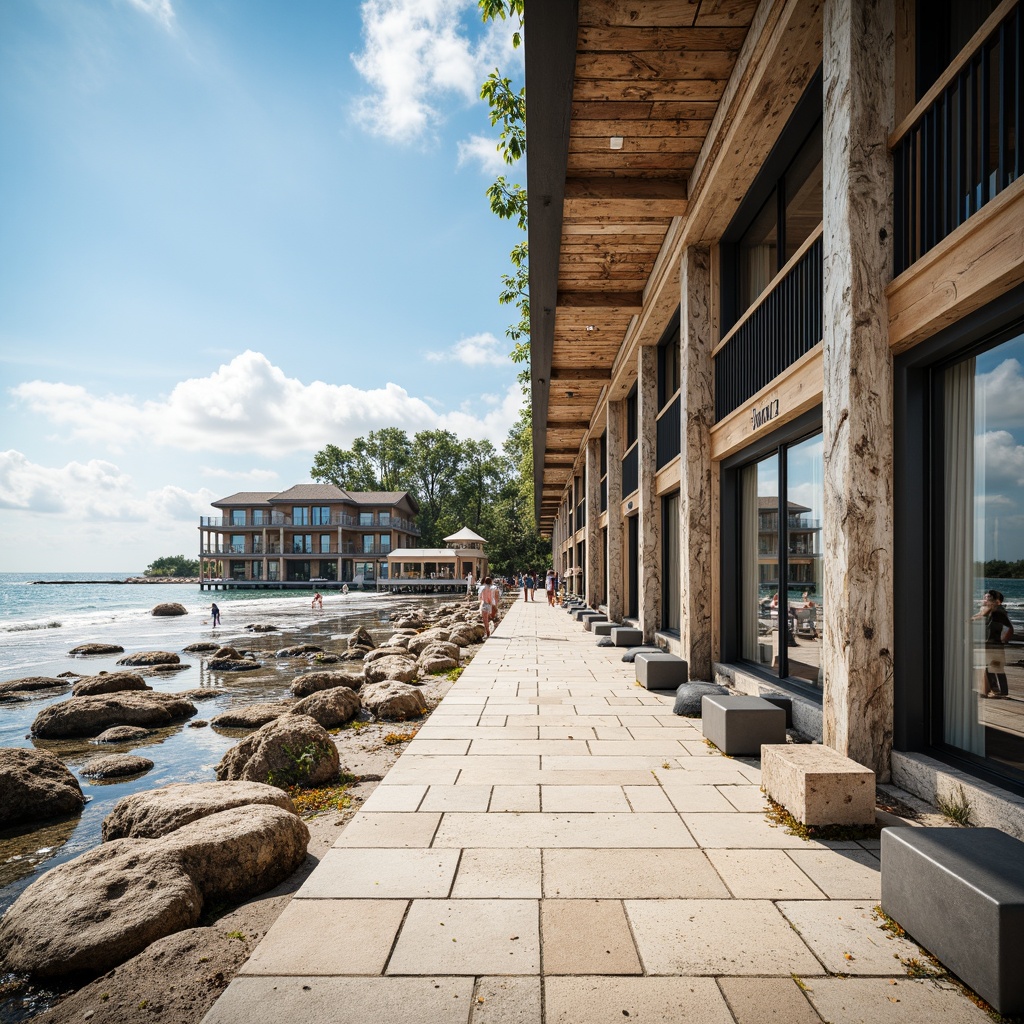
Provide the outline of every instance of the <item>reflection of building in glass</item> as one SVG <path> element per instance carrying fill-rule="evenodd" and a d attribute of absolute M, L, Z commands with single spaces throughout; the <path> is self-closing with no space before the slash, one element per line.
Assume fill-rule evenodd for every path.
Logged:
<path fill-rule="evenodd" d="M 807 518 L 810 508 L 791 501 L 787 503 L 788 569 L 789 586 L 815 590 L 819 579 L 821 555 L 820 541 L 821 521 Z M 760 586 L 777 586 L 779 581 L 779 520 L 777 496 L 758 497 L 758 550 L 759 582 Z"/>

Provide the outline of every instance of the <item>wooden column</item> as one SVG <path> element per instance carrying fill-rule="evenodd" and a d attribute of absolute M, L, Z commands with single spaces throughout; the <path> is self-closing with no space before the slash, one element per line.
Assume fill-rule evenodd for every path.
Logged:
<path fill-rule="evenodd" d="M 587 444 L 585 472 L 586 526 L 585 580 L 587 604 L 592 608 L 597 608 L 601 601 L 603 586 L 603 553 L 601 549 L 599 521 L 600 511 L 600 439 L 592 437 Z"/>
<path fill-rule="evenodd" d="M 622 489 L 622 458 L 624 451 L 624 432 L 625 418 L 624 401 L 608 401 L 606 426 L 607 432 L 607 454 L 608 466 L 607 477 L 608 511 L 606 562 L 608 569 L 608 618 L 619 624 L 623 618 L 626 580 L 623 569 L 623 523 L 621 513 Z"/>
<path fill-rule="evenodd" d="M 875 771 L 880 781 L 888 780 L 893 721 L 892 653 L 893 643 L 892 538 L 892 362 L 888 341 L 885 287 L 892 273 L 892 175 L 886 140 L 893 127 L 894 83 L 893 3 L 889 0 L 827 0 L 824 13 L 824 394 L 824 622 L 824 743 Z"/>
<path fill-rule="evenodd" d="M 690 679 L 712 680 L 712 603 L 714 592 L 712 585 L 712 469 L 710 431 L 714 421 L 713 367 L 711 356 L 711 293 L 710 254 L 707 248 L 691 246 L 683 251 L 680 266 L 681 301 L 680 314 L 680 418 L 681 422 L 680 511 L 680 624 L 681 656 L 688 662 Z"/>
<path fill-rule="evenodd" d="M 639 585 L 639 625 L 646 643 L 653 642 L 654 634 L 660 623 L 661 601 L 661 531 L 659 503 L 655 490 L 658 399 L 658 350 L 653 345 L 640 348 L 638 359 L 638 437 L 639 441 L 638 462 L 639 556 L 638 563 Z"/>

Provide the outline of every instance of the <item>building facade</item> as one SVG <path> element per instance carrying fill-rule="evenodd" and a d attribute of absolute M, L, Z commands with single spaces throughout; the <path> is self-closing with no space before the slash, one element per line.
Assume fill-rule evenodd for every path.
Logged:
<path fill-rule="evenodd" d="M 641 4 L 604 0 L 550 4 L 527 0 L 531 314 L 535 486 L 538 520 L 552 538 L 556 566 L 588 600 L 687 659 L 692 678 L 719 678 L 748 693 L 774 688 L 792 694 L 800 729 L 924 797 L 964 783 L 982 817 L 1024 830 L 1024 592 L 1021 580 L 991 578 L 992 562 L 1024 562 L 1024 84 L 1024 22 L 1018 0 L 737 0 Z M 1000 640 L 984 592 L 1001 590 L 1017 640 Z"/>
<path fill-rule="evenodd" d="M 329 484 L 301 484 L 280 492 L 241 492 L 211 503 L 222 512 L 222 516 L 200 518 L 200 572 L 204 579 L 219 578 L 245 583 L 316 582 L 371 582 L 387 578 L 389 553 L 394 549 L 417 547 L 420 535 L 414 521 L 419 507 L 409 492 L 350 492 Z"/>

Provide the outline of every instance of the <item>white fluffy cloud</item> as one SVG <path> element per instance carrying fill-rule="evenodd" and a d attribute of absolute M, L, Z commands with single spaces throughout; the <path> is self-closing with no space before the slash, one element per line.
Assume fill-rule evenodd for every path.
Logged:
<path fill-rule="evenodd" d="M 459 340 L 446 352 L 427 352 L 426 359 L 437 362 L 454 361 L 467 366 L 510 366 L 511 362 L 501 342 L 491 332 L 485 332 Z"/>
<path fill-rule="evenodd" d="M 171 0 L 127 0 L 132 6 L 153 18 L 166 28 L 171 29 L 174 23 L 175 15 Z"/>
<path fill-rule="evenodd" d="M 490 177 L 500 174 L 509 170 L 501 154 L 498 150 L 496 140 L 490 137 L 482 135 L 473 135 L 466 139 L 458 142 L 458 163 L 459 167 L 475 163 L 483 173 Z"/>
<path fill-rule="evenodd" d="M 95 459 L 85 463 L 71 462 L 61 467 L 49 467 L 30 462 L 20 451 L 0 452 L 0 508 L 17 511 L 69 516 L 77 520 L 92 520 L 104 522 L 135 522 L 186 521 L 208 512 L 210 503 L 217 496 L 207 488 L 192 493 L 170 484 L 139 495 L 131 477 L 112 463 Z"/>
<path fill-rule="evenodd" d="M 271 470 L 254 469 L 246 471 L 202 466 L 199 470 L 200 475 L 207 478 L 224 479 L 241 482 L 247 482 L 255 484 L 264 483 L 270 483 L 278 480 L 280 475 L 277 471 Z"/>
<path fill-rule="evenodd" d="M 1016 358 L 1007 358 L 989 372 L 977 374 L 976 387 L 979 400 L 983 405 L 986 425 L 989 430 L 1024 426 L 1024 368 Z"/>
<path fill-rule="evenodd" d="M 364 0 L 361 9 L 364 43 L 362 52 L 351 55 L 355 66 L 372 90 L 357 103 L 356 118 L 369 132 L 396 141 L 417 141 L 429 135 L 444 119 L 442 104 L 452 96 L 468 105 L 477 99 L 481 82 L 491 68 L 510 52 L 510 29 L 503 22 L 492 26 L 476 41 L 469 34 L 469 19 L 477 16 L 476 0 Z"/>
<path fill-rule="evenodd" d="M 511 385 L 502 404 L 481 416 L 467 416 L 465 412 L 440 412 L 394 383 L 372 391 L 317 381 L 306 383 L 288 376 L 259 352 L 245 351 L 208 376 L 183 381 L 161 400 L 142 400 L 126 395 L 96 395 L 77 385 L 39 381 L 26 382 L 10 390 L 15 399 L 71 437 L 104 444 L 112 451 L 121 451 L 138 444 L 152 444 L 189 451 L 228 451 L 270 458 L 317 451 L 327 442 L 344 445 L 372 430 L 391 425 L 411 432 L 426 429 L 449 429 L 464 437 L 487 438 L 500 444 L 515 420 L 522 398 L 518 386 Z M 460 360 L 475 359 L 474 366 L 493 363 L 486 344 L 466 338 L 467 348 Z"/>

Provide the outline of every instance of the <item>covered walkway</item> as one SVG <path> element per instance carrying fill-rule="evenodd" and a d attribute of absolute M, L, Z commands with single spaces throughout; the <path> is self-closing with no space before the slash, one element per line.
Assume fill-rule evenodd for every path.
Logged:
<path fill-rule="evenodd" d="M 560 610 L 519 601 L 304 885 L 206 1018 L 206 1024 L 239 1024 L 262 1020 L 364 1022 L 387 1024 L 621 1024 L 623 1020 L 753 1024 L 757 1022 L 987 1022 L 989 1018 L 951 984 L 907 976 L 923 967 L 918 947 L 885 931 L 873 911 L 879 898 L 878 842 L 807 842 L 767 823 L 756 761 L 725 758 L 704 744 L 698 724 L 671 714 L 671 696 L 653 695 L 633 685 L 633 668 Z"/>

